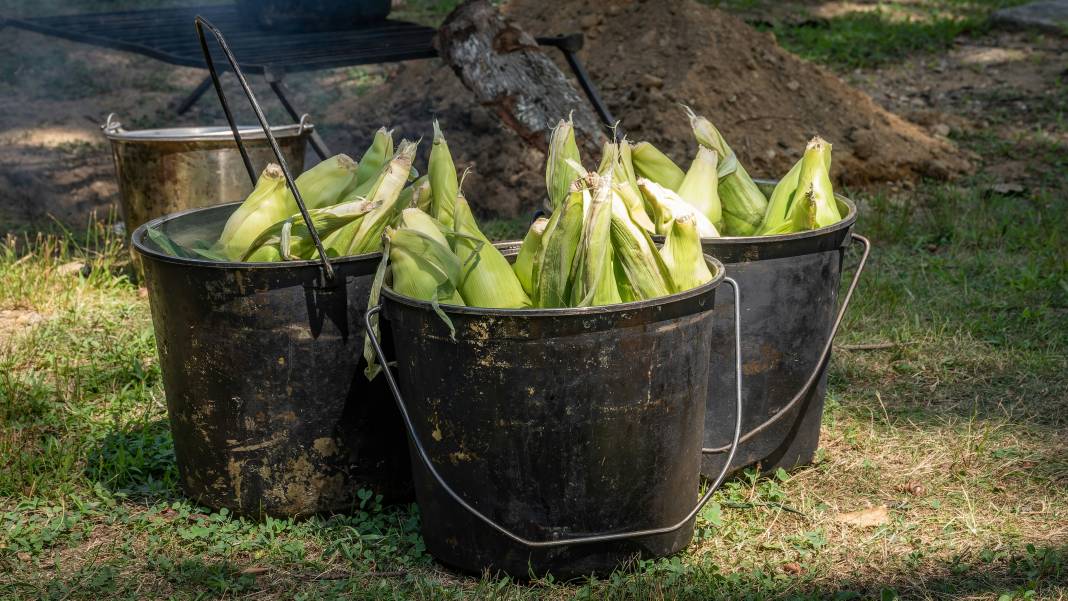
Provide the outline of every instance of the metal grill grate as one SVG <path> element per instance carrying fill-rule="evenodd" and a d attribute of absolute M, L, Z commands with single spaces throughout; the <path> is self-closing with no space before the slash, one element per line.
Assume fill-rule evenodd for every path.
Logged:
<path fill-rule="evenodd" d="M 66 39 L 143 54 L 172 64 L 204 68 L 204 58 L 193 30 L 193 18 L 200 14 L 226 32 L 227 39 L 246 72 L 262 73 L 269 68 L 289 72 L 437 57 L 432 44 L 435 29 L 403 21 L 387 20 L 356 29 L 318 32 L 288 32 L 262 31 L 255 23 L 239 14 L 235 5 L 210 6 L 85 14 L 9 20 L 5 24 Z"/>

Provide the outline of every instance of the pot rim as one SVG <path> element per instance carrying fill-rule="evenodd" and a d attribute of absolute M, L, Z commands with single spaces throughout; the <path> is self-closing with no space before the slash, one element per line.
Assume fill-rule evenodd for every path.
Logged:
<path fill-rule="evenodd" d="M 652 299 L 587 307 L 549 308 L 528 308 L 518 309 L 492 308 L 439 304 L 440 309 L 450 315 L 460 315 L 480 317 L 516 317 L 525 318 L 548 317 L 587 317 L 613 314 L 653 308 L 705 295 L 719 286 L 726 277 L 726 268 L 722 262 L 707 254 L 703 254 L 709 267 L 714 269 L 713 279 L 706 283 L 688 290 Z M 432 303 L 405 296 L 394 291 L 389 285 L 384 283 L 382 287 L 382 295 L 384 299 L 409 307 L 433 312 Z M 518 249 L 508 249 L 514 254 Z"/>
<path fill-rule="evenodd" d="M 233 142 L 234 138 L 232 131 L 228 126 L 203 126 L 125 130 L 120 123 L 109 123 L 102 127 L 103 133 L 110 141 L 117 142 Z M 271 132 L 277 138 L 287 138 L 299 137 L 314 130 L 314 124 L 303 122 L 299 123 L 271 126 Z M 242 125 L 237 128 L 243 140 L 263 140 L 267 137 L 260 126 Z"/>
<path fill-rule="evenodd" d="M 737 245 L 787 242 L 818 237 L 852 227 L 856 223 L 858 216 L 858 209 L 856 203 L 851 199 L 836 192 L 835 199 L 847 208 L 847 213 L 836 223 L 816 229 L 786 234 L 755 236 L 737 236 L 705 237 L 701 238 L 702 244 L 716 244 Z M 778 180 L 757 179 L 753 181 L 758 184 L 774 186 Z"/>
<path fill-rule="evenodd" d="M 157 261 L 198 268 L 229 270 L 256 271 L 260 272 L 290 270 L 312 267 L 322 269 L 322 263 L 319 259 L 292 261 L 268 262 L 215 261 L 207 259 L 176 257 L 154 249 L 148 246 L 145 239 L 149 228 L 157 228 L 164 223 L 185 217 L 193 213 L 238 206 L 244 201 L 238 201 L 213 206 L 192 208 L 153 219 L 139 226 L 132 234 L 130 240 L 137 253 Z M 379 250 L 371 253 L 330 258 L 330 262 L 333 266 L 365 262 L 372 259 L 377 264 L 382 254 Z"/>

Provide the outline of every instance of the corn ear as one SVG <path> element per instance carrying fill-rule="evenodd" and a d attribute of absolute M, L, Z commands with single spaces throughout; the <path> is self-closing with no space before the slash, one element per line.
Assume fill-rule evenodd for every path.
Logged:
<path fill-rule="evenodd" d="M 409 188 L 412 189 L 412 195 L 408 206 L 418 208 L 423 211 L 429 213 L 431 209 L 431 188 L 428 176 L 423 176 L 414 182 Z"/>
<path fill-rule="evenodd" d="M 342 227 L 324 240 L 324 246 L 330 255 L 347 256 L 373 252 L 381 249 L 383 229 L 401 210 L 400 196 L 417 149 L 417 144 L 406 140 L 402 140 L 395 155 L 383 168 L 369 193 L 368 200 L 376 203 L 376 207 L 357 223 L 353 223 Z"/>
<path fill-rule="evenodd" d="M 336 204 L 344 199 L 346 191 L 353 187 L 357 176 L 357 165 L 351 158 L 344 154 L 338 154 L 322 161 L 296 178 L 295 183 L 308 210 L 329 206 Z"/>
<path fill-rule="evenodd" d="M 561 120 L 553 130 L 550 139 L 546 167 L 546 175 L 547 201 L 545 207 L 550 213 L 555 211 L 566 201 L 573 181 L 584 174 L 584 169 L 580 172 L 575 169 L 572 163 L 581 164 L 581 159 L 575 136 L 573 123 L 570 116 L 567 121 Z"/>
<path fill-rule="evenodd" d="M 262 233 L 252 245 L 241 260 L 247 262 L 256 262 L 309 259 L 317 255 L 313 240 L 301 214 L 296 212 L 285 220 L 275 224 Z M 375 203 L 369 201 L 357 200 L 308 211 L 317 232 L 324 239 L 338 229 L 361 218 L 376 207 Z"/>
<path fill-rule="evenodd" d="M 460 293 L 467 305 L 492 308 L 525 308 L 531 306 L 531 301 L 514 272 L 510 263 L 478 228 L 466 199 L 460 194 L 456 200 L 454 218 L 455 234 L 451 241 L 451 248 L 463 265 L 459 286 Z"/>
<path fill-rule="evenodd" d="M 828 170 L 830 162 L 831 145 L 817 136 L 809 142 L 801 161 L 797 189 L 788 212 L 788 217 L 796 231 L 816 229 L 834 224 L 841 220 Z"/>
<path fill-rule="evenodd" d="M 461 263 L 453 252 L 429 231 L 412 227 L 392 228 L 387 227 L 384 234 L 389 241 L 389 259 L 392 275 L 391 288 L 399 294 L 420 300 L 463 306 L 464 302 L 457 288 L 462 268 Z"/>
<path fill-rule="evenodd" d="M 672 292 L 677 293 L 697 287 L 712 280 L 713 276 L 704 257 L 700 237 L 697 230 L 696 220 L 692 214 L 678 217 L 674 220 L 660 253 L 670 275 L 673 286 Z"/>
<path fill-rule="evenodd" d="M 770 197 L 764 217 L 756 232 L 757 235 L 768 235 L 789 233 L 793 231 L 793 224 L 788 218 L 789 209 L 796 193 L 802 161 L 798 160 L 788 172 L 777 183 Z"/>
<path fill-rule="evenodd" d="M 671 293 L 672 286 L 665 266 L 648 233 L 636 225 L 631 219 L 622 198 L 614 190 L 612 195 L 610 232 L 613 250 L 619 266 L 616 275 L 622 301 L 643 300 L 665 296 Z"/>
<path fill-rule="evenodd" d="M 723 230 L 723 217 L 721 203 L 718 191 L 719 181 L 717 173 L 718 159 L 717 152 L 701 145 L 682 183 L 677 191 L 679 197 L 694 207 L 710 221 L 719 230 Z"/>
<path fill-rule="evenodd" d="M 611 176 L 613 184 L 619 186 L 618 191 L 621 195 L 627 207 L 633 221 L 648 232 L 655 233 L 655 226 L 646 211 L 639 191 L 636 185 L 636 178 L 632 186 L 631 178 L 634 174 L 630 158 L 631 153 L 629 142 L 621 143 L 606 142 L 603 147 L 602 159 L 598 169 L 598 174 L 602 176 Z M 624 162 L 624 152 L 627 156 Z"/>
<path fill-rule="evenodd" d="M 428 170 L 431 189 L 431 214 L 448 228 L 453 227 L 453 215 L 459 187 L 456 169 L 447 143 L 436 119 L 433 124 L 434 134 L 432 149 L 430 154 Z"/>
<path fill-rule="evenodd" d="M 611 175 L 605 177 L 591 176 L 590 201 L 586 210 L 572 269 L 570 297 L 570 306 L 577 307 L 591 306 L 619 302 L 618 292 L 615 288 L 614 279 L 606 275 L 612 273 L 610 228 L 613 187 Z M 607 287 L 606 282 L 612 279 L 612 288 Z"/>
<path fill-rule="evenodd" d="M 246 254 L 260 234 L 276 223 L 282 221 L 298 210 L 292 195 L 288 190 L 284 175 L 279 165 L 271 163 L 262 172 L 252 192 L 228 219 L 214 248 L 230 260 L 237 261 Z"/>
<path fill-rule="evenodd" d="M 529 296 L 533 295 L 534 290 L 532 276 L 534 262 L 541 249 L 543 236 L 549 220 L 543 217 L 538 217 L 530 227 L 522 242 L 514 263 L 512 267 L 524 291 Z"/>
<path fill-rule="evenodd" d="M 766 211 L 767 199 L 738 160 L 737 156 L 727 143 L 717 128 L 706 118 L 696 115 L 692 109 L 685 107 L 695 137 L 699 144 L 717 152 L 720 159 L 719 170 L 719 194 L 722 207 L 724 228 L 726 235 L 739 236 L 749 236 L 756 232 Z"/>
<path fill-rule="evenodd" d="M 588 203 L 589 189 L 575 186 L 572 190 L 563 206 L 553 213 L 543 238 L 542 249 L 534 266 L 533 275 L 535 284 L 533 301 L 535 306 L 548 308 L 568 306 L 571 269 L 581 233 L 584 216 L 583 205 Z"/>
<path fill-rule="evenodd" d="M 669 158 L 648 142 L 641 142 L 634 146 L 631 151 L 633 167 L 636 175 L 653 181 L 674 191 L 681 185 L 685 177 L 685 173 Z"/>
<path fill-rule="evenodd" d="M 356 182 L 349 192 L 354 191 L 356 187 L 365 182 L 374 179 L 377 174 L 394 153 L 394 144 L 391 131 L 383 127 L 377 130 L 371 144 L 363 154 L 358 164 Z"/>
<path fill-rule="evenodd" d="M 691 214 L 694 218 L 699 237 L 705 238 L 712 237 L 719 237 L 720 233 L 713 223 L 695 207 L 681 198 L 678 194 L 645 178 L 639 178 L 638 186 L 651 209 L 655 222 L 657 234 L 666 235 L 670 232 L 674 219 Z"/>

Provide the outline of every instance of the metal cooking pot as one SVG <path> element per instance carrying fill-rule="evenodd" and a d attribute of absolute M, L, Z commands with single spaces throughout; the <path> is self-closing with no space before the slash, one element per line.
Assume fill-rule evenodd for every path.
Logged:
<path fill-rule="evenodd" d="M 120 192 L 122 213 L 127 236 L 143 223 L 165 215 L 195 208 L 242 200 L 251 192 L 252 187 L 231 130 L 226 126 L 125 130 L 112 113 L 102 127 L 105 136 L 110 140 Z M 273 132 L 291 168 L 296 173 L 303 171 L 305 148 L 313 127 L 305 115 L 298 124 L 271 127 Z M 257 172 L 275 159 L 260 126 L 238 128 Z"/>

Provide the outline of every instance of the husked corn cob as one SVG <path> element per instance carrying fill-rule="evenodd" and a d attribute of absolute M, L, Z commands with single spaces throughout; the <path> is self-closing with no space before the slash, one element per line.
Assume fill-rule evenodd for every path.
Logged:
<path fill-rule="evenodd" d="M 724 229 L 722 209 L 718 191 L 719 181 L 717 173 L 718 157 L 717 152 L 701 145 L 682 183 L 677 190 L 678 196 L 694 207 L 702 214 L 719 230 Z"/>
<path fill-rule="evenodd" d="M 433 125 L 434 131 L 433 146 L 430 154 L 428 171 L 431 189 L 431 209 L 430 214 L 437 219 L 447 227 L 453 227 L 453 215 L 459 188 L 456 169 L 447 143 L 436 119 Z"/>
<path fill-rule="evenodd" d="M 657 234 L 667 235 L 672 227 L 673 220 L 681 216 L 690 215 L 694 217 L 696 227 L 700 237 L 719 237 L 719 231 L 711 221 L 695 207 L 681 198 L 678 194 L 645 178 L 639 178 L 638 185 L 653 215 Z"/>
<path fill-rule="evenodd" d="M 553 130 L 550 139 L 546 167 L 546 177 L 547 199 L 545 206 L 550 213 L 556 211 L 567 198 L 572 184 L 574 180 L 584 175 L 584 170 L 579 171 L 575 169 L 574 164 L 581 165 L 580 153 L 576 141 L 573 123 L 570 116 L 567 121 L 561 120 Z"/>
<path fill-rule="evenodd" d="M 584 218 L 583 207 L 590 201 L 585 199 L 591 193 L 584 187 L 574 186 L 563 206 L 553 214 L 544 234 L 541 251 L 533 268 L 534 292 L 534 304 L 538 307 L 568 307 L 572 263 L 576 252 Z"/>
<path fill-rule="evenodd" d="M 653 181 L 674 191 L 682 184 L 685 174 L 672 160 L 648 142 L 641 142 L 634 146 L 631 151 L 633 167 L 636 175 Z"/>
<path fill-rule="evenodd" d="M 677 293 L 699 286 L 712 280 L 713 276 L 707 265 L 702 250 L 701 240 L 697 230 L 694 214 L 678 216 L 673 221 L 672 226 L 660 251 L 661 256 L 671 277 L 673 287 L 672 292 Z"/>
<path fill-rule="evenodd" d="M 636 225 L 631 219 L 622 198 L 613 190 L 611 205 L 612 209 L 610 231 L 613 250 L 619 267 L 616 273 L 617 281 L 621 297 L 624 302 L 654 298 L 670 294 L 672 286 L 665 266 L 648 233 Z"/>
<path fill-rule="evenodd" d="M 612 262 L 610 234 L 613 186 L 611 172 L 606 177 L 592 176 L 589 205 L 586 210 L 573 263 L 569 306 L 580 307 L 608 304 L 619 302 L 618 291 L 615 287 Z"/>
<path fill-rule="evenodd" d="M 456 200 L 455 225 L 455 235 L 451 241 L 451 247 L 463 265 L 459 286 L 461 295 L 468 305 L 493 308 L 523 308 L 531 306 L 531 302 L 514 272 L 510 263 L 503 255 L 479 229 L 466 199 L 461 193 Z"/>
<path fill-rule="evenodd" d="M 357 165 L 351 158 L 344 154 L 338 154 L 322 161 L 298 176 L 295 181 L 298 190 L 306 206 L 310 210 L 336 204 L 344 199 L 344 195 L 347 190 L 353 187 L 357 176 Z"/>
<path fill-rule="evenodd" d="M 512 266 L 515 273 L 528 297 L 533 295 L 533 281 L 532 277 L 533 265 L 542 247 L 542 238 L 549 220 L 543 217 L 538 217 L 530 227 L 522 242 L 515 261 Z"/>
<path fill-rule="evenodd" d="M 734 236 L 746 236 L 753 235 L 763 219 L 766 210 L 767 200 L 740 162 L 718 130 L 708 119 L 697 115 L 690 107 L 685 107 L 694 134 L 699 144 L 716 151 L 720 157 L 719 174 L 719 194 L 722 206 L 725 233 Z"/>
<path fill-rule="evenodd" d="M 216 249 L 230 260 L 236 261 L 245 255 L 258 236 L 274 224 L 284 220 L 298 210 L 292 195 L 288 190 L 284 175 L 280 166 L 271 162 L 262 172 L 252 192 L 228 219 L 216 244 Z"/>

